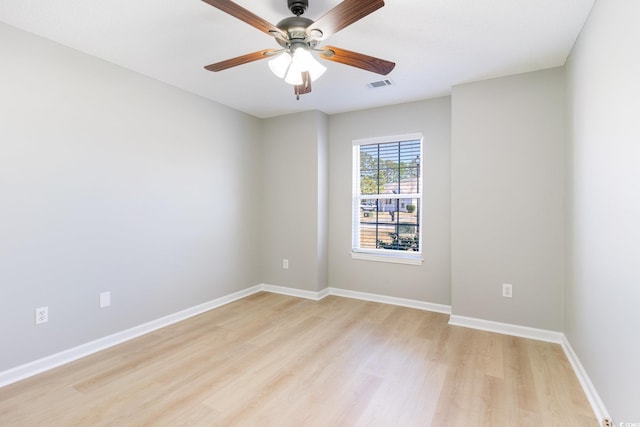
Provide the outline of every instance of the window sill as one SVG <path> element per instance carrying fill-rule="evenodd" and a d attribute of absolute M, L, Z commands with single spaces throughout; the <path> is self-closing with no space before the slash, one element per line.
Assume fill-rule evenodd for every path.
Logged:
<path fill-rule="evenodd" d="M 411 265 L 423 265 L 424 259 L 419 255 L 414 257 L 402 256 L 398 256 L 382 254 L 378 254 L 361 252 L 351 252 L 352 259 L 369 261 L 382 262 L 402 264 Z"/>

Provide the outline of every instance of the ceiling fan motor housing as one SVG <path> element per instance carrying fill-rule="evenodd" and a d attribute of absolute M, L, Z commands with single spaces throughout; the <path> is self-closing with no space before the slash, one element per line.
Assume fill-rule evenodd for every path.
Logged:
<path fill-rule="evenodd" d="M 284 48 L 289 48 L 293 42 L 303 42 L 313 47 L 317 44 L 317 40 L 307 40 L 308 36 L 306 29 L 309 25 L 313 24 L 313 21 L 307 18 L 298 16 L 294 17 L 289 17 L 282 20 L 277 24 L 277 27 L 284 31 L 287 35 L 287 39 L 278 38 L 274 39 Z"/>
<path fill-rule="evenodd" d="M 308 0 L 288 0 L 288 7 L 289 9 L 294 15 L 299 16 L 303 14 L 306 10 L 308 7 Z"/>

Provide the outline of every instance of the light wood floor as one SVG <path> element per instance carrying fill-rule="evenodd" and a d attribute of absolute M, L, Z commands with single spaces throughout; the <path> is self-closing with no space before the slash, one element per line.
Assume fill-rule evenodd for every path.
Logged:
<path fill-rule="evenodd" d="M 0 388 L 0 426 L 177 426 L 188 425 L 217 426 L 516 426 L 597 426 L 598 424 L 560 346 L 448 325 L 447 315 L 331 296 L 318 302 L 267 293 L 257 294 L 13 385 Z"/>

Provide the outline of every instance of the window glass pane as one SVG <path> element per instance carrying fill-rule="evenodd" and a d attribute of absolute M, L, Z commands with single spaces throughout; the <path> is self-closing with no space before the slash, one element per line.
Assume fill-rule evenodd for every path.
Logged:
<path fill-rule="evenodd" d="M 377 225 L 378 227 L 378 249 L 409 250 L 417 251 L 419 247 L 419 199 L 394 199 L 390 205 L 395 205 L 394 209 L 379 213 Z"/>
<path fill-rule="evenodd" d="M 374 194 L 378 194 L 379 190 L 378 185 L 379 179 L 377 170 L 375 171 L 361 171 L 360 176 L 360 193 L 364 195 Z"/>
<path fill-rule="evenodd" d="M 385 144 L 379 144 L 380 162 L 380 193 L 387 194 L 398 194 L 400 190 L 399 189 L 399 143 L 387 143 Z"/>
<path fill-rule="evenodd" d="M 379 219 L 378 206 L 378 199 L 362 199 L 360 205 L 359 212 L 360 248 L 375 249 L 379 231 L 378 228 Z"/>
<path fill-rule="evenodd" d="M 363 146 L 360 150 L 360 190 L 361 194 L 378 194 L 379 177 L 378 160 L 379 160 L 377 146 Z"/>

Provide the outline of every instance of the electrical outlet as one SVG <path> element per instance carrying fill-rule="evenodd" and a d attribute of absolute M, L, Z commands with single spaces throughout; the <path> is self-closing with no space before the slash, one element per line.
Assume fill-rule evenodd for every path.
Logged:
<path fill-rule="evenodd" d="M 506 298 L 512 298 L 512 291 L 513 285 L 511 284 L 503 284 L 502 287 L 502 296 Z"/>
<path fill-rule="evenodd" d="M 35 311 L 35 324 L 37 325 L 48 322 L 48 307 L 42 307 L 40 308 L 36 308 Z"/>
<path fill-rule="evenodd" d="M 612 420 L 608 418 L 604 418 L 602 422 L 603 427 L 613 427 L 613 422 Z"/>
<path fill-rule="evenodd" d="M 282 262 L 282 268 L 284 269 L 288 269 L 289 267 L 289 260 L 287 259 L 283 259 Z"/>
<path fill-rule="evenodd" d="M 111 305 L 111 301 L 110 292 L 111 291 L 101 292 L 99 298 L 100 308 L 102 308 L 107 307 Z"/>

